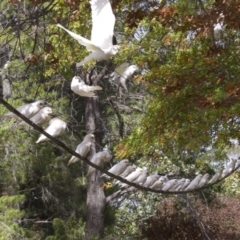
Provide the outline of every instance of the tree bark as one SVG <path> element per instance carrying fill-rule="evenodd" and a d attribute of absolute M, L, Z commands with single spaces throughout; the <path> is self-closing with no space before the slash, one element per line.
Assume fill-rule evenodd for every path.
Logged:
<path fill-rule="evenodd" d="M 100 240 L 103 235 L 104 229 L 104 213 L 106 202 L 104 191 L 101 187 L 104 183 L 100 177 L 101 173 L 102 172 L 96 171 L 88 177 L 87 192 L 87 214 L 85 234 L 85 240 L 89 239 L 94 236 L 100 238 Z M 101 123 L 100 118 L 100 107 L 98 98 L 87 98 L 86 101 L 85 118 L 86 116 L 86 129 L 87 133 L 94 133 L 96 142 L 92 148 L 90 153 L 88 157 L 90 160 L 95 152 L 99 151 L 99 146 L 102 146 L 102 139 L 103 135 Z M 93 85 L 97 85 L 97 83 L 100 79 L 96 76 L 98 75 L 96 74 L 90 78 L 93 83 Z"/>

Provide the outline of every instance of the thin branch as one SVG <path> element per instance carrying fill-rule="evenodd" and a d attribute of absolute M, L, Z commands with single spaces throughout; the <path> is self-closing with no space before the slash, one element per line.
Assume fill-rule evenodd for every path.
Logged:
<path fill-rule="evenodd" d="M 117 106 L 112 100 L 111 98 L 107 99 L 109 100 L 109 102 L 111 105 L 114 111 L 117 116 L 119 123 L 119 136 L 122 138 L 124 134 L 124 121 L 122 116 L 121 115 L 119 110 Z"/>

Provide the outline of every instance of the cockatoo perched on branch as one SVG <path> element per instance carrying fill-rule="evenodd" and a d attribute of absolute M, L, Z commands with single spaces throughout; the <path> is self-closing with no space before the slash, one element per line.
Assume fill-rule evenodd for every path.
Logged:
<path fill-rule="evenodd" d="M 92 162 L 97 165 L 101 167 L 102 167 L 108 162 L 112 159 L 112 156 L 109 151 L 101 151 L 99 152 L 94 154 L 91 160 L 91 162 Z M 94 167 L 90 166 L 88 170 L 87 176 L 91 175 L 92 173 L 96 171 L 96 169 Z"/>
<path fill-rule="evenodd" d="M 90 0 L 92 15 L 92 22 L 91 41 L 75 33 L 70 31 L 58 23 L 57 26 L 65 30 L 71 36 L 76 40 L 77 40 L 79 44 L 85 46 L 88 51 L 92 52 L 81 62 L 77 63 L 76 67 L 80 67 L 92 59 L 99 61 L 104 60 L 109 58 L 117 53 L 120 47 L 117 45 L 113 45 L 113 40 L 114 34 L 113 34 L 115 22 L 115 17 L 112 11 L 111 5 L 109 0 Z"/>
<path fill-rule="evenodd" d="M 21 114 L 28 118 L 30 118 L 32 117 L 45 106 L 45 101 L 43 100 L 39 100 L 32 103 L 24 105 L 16 109 L 18 110 Z M 8 113 L 3 116 L 8 117 L 19 119 L 18 118 L 18 116 L 11 112 Z"/>
<path fill-rule="evenodd" d="M 43 108 L 39 111 L 32 117 L 31 116 L 30 120 L 37 125 L 41 126 L 42 125 L 45 123 L 52 113 L 52 108 L 48 107 L 45 107 Z M 19 124 L 22 125 L 27 124 L 27 123 L 23 121 Z"/>
<path fill-rule="evenodd" d="M 67 123 L 62 120 L 58 118 L 54 118 L 49 121 L 49 125 L 45 130 L 48 134 L 54 137 L 56 137 L 62 134 L 67 127 Z M 36 142 L 37 143 L 44 141 L 50 140 L 44 135 L 42 133 L 39 138 Z"/>
<path fill-rule="evenodd" d="M 115 80 L 119 78 L 119 81 L 122 87 L 128 92 L 128 90 L 126 85 L 126 81 L 130 78 L 131 78 L 135 71 L 139 70 L 138 66 L 134 65 L 130 65 L 129 63 L 123 63 L 123 64 L 116 68 L 114 73 L 113 78 Z"/>
<path fill-rule="evenodd" d="M 101 90 L 103 89 L 99 86 L 90 86 L 85 84 L 83 80 L 79 77 L 78 76 L 74 76 L 71 83 L 71 87 L 72 91 L 73 91 L 77 94 L 84 97 L 95 97 L 95 94 L 92 92 L 96 90 Z"/>
<path fill-rule="evenodd" d="M 119 175 L 123 173 L 128 166 L 129 165 L 129 161 L 128 159 L 124 159 L 122 160 L 118 163 L 113 166 L 113 167 L 108 170 L 108 172 L 112 173 L 113 174 L 118 176 Z M 100 177 L 104 177 L 108 178 L 110 177 L 106 174 L 104 174 Z"/>
<path fill-rule="evenodd" d="M 92 134 L 87 134 L 84 138 L 84 139 L 77 147 L 75 151 L 77 153 L 83 157 L 86 157 L 89 152 L 91 148 L 92 143 L 95 142 L 95 136 Z M 72 156 L 68 163 L 68 165 L 69 165 L 78 161 L 80 160 L 77 157 L 73 156 Z"/>

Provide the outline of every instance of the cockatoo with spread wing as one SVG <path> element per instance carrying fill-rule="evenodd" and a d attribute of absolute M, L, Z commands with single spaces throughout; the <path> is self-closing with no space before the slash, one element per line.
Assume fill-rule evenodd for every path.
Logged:
<path fill-rule="evenodd" d="M 42 125 L 46 122 L 52 113 L 52 108 L 48 107 L 45 107 L 43 108 L 39 111 L 32 117 L 31 116 L 30 120 L 37 125 L 41 126 Z M 22 125 L 27 124 L 27 123 L 23 121 L 19 124 Z"/>
<path fill-rule="evenodd" d="M 113 38 L 114 34 L 113 34 L 115 22 L 115 17 L 112 10 L 109 0 L 90 0 L 92 16 L 92 22 L 91 41 L 75 33 L 70 31 L 59 24 L 56 25 L 63 29 L 71 36 L 76 40 L 77 40 L 79 44 L 85 46 L 88 51 L 92 52 L 81 62 L 77 63 L 76 67 L 80 67 L 92 59 L 99 61 L 104 60 L 109 58 L 117 53 L 120 47 L 117 45 L 113 45 Z"/>
<path fill-rule="evenodd" d="M 119 81 L 122 87 L 128 92 L 127 86 L 126 85 L 126 81 L 130 78 L 131 78 L 135 71 L 139 70 L 138 66 L 134 65 L 130 65 L 129 63 L 123 63 L 123 64 L 116 68 L 114 74 L 113 79 L 115 80 L 119 78 Z"/>
<path fill-rule="evenodd" d="M 95 142 L 95 138 L 94 134 L 87 134 L 84 138 L 84 139 L 77 147 L 75 151 L 77 153 L 83 157 L 86 157 L 89 152 L 91 148 L 92 143 Z M 68 165 L 69 165 L 78 161 L 79 161 L 79 158 L 78 158 L 74 156 L 72 156 L 68 163 Z"/>
<path fill-rule="evenodd" d="M 45 130 L 48 134 L 54 137 L 56 137 L 60 135 L 64 132 L 67 127 L 67 123 L 62 120 L 58 118 L 54 118 L 49 121 L 49 125 Z M 44 141 L 50 140 L 44 135 L 42 133 L 39 138 L 36 142 L 37 143 Z"/>
<path fill-rule="evenodd" d="M 99 86 L 90 86 L 85 84 L 83 80 L 79 77 L 78 76 L 74 76 L 71 83 L 71 87 L 72 91 L 81 96 L 86 97 L 95 97 L 95 95 L 93 91 L 97 90 L 101 90 L 103 89 Z"/>
<path fill-rule="evenodd" d="M 101 151 L 97 153 L 94 154 L 91 160 L 91 162 L 92 162 L 97 165 L 101 167 L 102 167 L 112 159 L 112 154 L 111 156 L 110 152 L 105 150 L 106 151 Z M 94 167 L 90 166 L 88 170 L 87 176 L 88 176 L 97 170 Z"/>
<path fill-rule="evenodd" d="M 32 103 L 24 105 L 16 109 L 18 110 L 21 114 L 28 118 L 30 118 L 32 117 L 45 106 L 45 101 L 43 100 L 39 100 Z M 8 113 L 3 116 L 8 117 L 19 119 L 18 118 L 18 116 L 11 112 Z"/>

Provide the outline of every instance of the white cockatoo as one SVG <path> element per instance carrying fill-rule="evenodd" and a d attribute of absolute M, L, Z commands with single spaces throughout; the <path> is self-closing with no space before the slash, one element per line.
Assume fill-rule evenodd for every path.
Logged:
<path fill-rule="evenodd" d="M 81 96 L 86 97 L 95 97 L 95 95 L 93 91 L 97 90 L 101 90 L 103 89 L 99 86 L 90 86 L 86 84 L 85 83 L 80 77 L 76 76 L 74 76 L 71 83 L 71 87 L 72 91 Z"/>
<path fill-rule="evenodd" d="M 200 188 L 207 184 L 209 178 L 209 174 L 207 173 L 205 174 L 204 174 L 202 178 L 200 180 L 197 186 L 197 188 Z"/>
<path fill-rule="evenodd" d="M 177 184 L 177 181 L 179 180 L 175 179 L 170 179 L 172 180 L 168 180 L 167 183 L 166 181 L 162 188 L 163 191 L 167 191 Z"/>
<path fill-rule="evenodd" d="M 237 159 L 232 159 L 231 161 L 227 166 L 224 172 L 223 171 L 221 178 L 222 176 L 222 178 L 231 173 L 234 171 L 236 163 L 237 163 Z"/>
<path fill-rule="evenodd" d="M 12 93 L 11 83 L 10 82 L 6 73 L 7 73 L 7 69 L 9 65 L 10 61 L 7 61 L 5 65 L 3 67 L 3 71 L 1 72 L 2 78 L 2 88 L 3 98 L 5 99 L 11 97 Z"/>
<path fill-rule="evenodd" d="M 192 190 L 196 188 L 198 185 L 202 177 L 202 174 L 198 174 L 189 184 L 186 188 L 186 189 L 183 190 L 187 191 Z"/>
<path fill-rule="evenodd" d="M 221 23 L 216 23 L 218 24 L 214 24 L 214 30 L 213 28 L 214 36 L 215 40 L 219 40 L 220 39 L 222 35 L 223 27 Z"/>
<path fill-rule="evenodd" d="M 32 117 L 45 106 L 45 101 L 43 100 L 39 100 L 32 103 L 24 105 L 16 109 L 18 111 L 23 115 L 28 118 L 30 118 Z M 8 117 L 19 119 L 18 118 L 18 116 L 11 112 L 8 113 L 3 116 Z"/>
<path fill-rule="evenodd" d="M 119 78 L 119 81 L 122 87 L 128 92 L 128 90 L 126 84 L 126 79 L 127 81 L 130 77 L 131 78 L 135 71 L 139 70 L 138 66 L 134 65 L 130 65 L 129 63 L 123 63 L 123 64 L 116 68 L 114 73 L 113 78 L 115 80 Z"/>
<path fill-rule="evenodd" d="M 209 181 L 208 184 L 212 184 L 219 180 L 220 176 L 221 177 L 223 170 L 224 169 L 219 169 L 215 174 Z"/>
<path fill-rule="evenodd" d="M 143 171 L 143 169 L 138 167 L 137 169 L 126 177 L 124 178 L 128 181 L 131 182 L 138 178 L 142 173 Z"/>
<path fill-rule="evenodd" d="M 217 18 L 217 23 L 214 24 L 214 26 L 213 31 L 215 40 L 218 40 L 222 38 L 224 25 L 224 16 L 222 12 L 219 16 L 218 20 Z"/>
<path fill-rule="evenodd" d="M 159 179 L 153 183 L 150 187 L 151 188 L 157 190 L 163 189 L 162 188 L 163 184 L 167 181 L 167 177 L 166 176 L 162 176 L 160 177 L 159 178 Z"/>
<path fill-rule="evenodd" d="M 184 184 L 186 179 L 184 178 L 180 179 L 178 179 L 176 183 L 176 184 L 173 185 L 169 190 L 169 191 L 173 192 L 177 191 L 178 188 Z"/>
<path fill-rule="evenodd" d="M 34 116 L 30 118 L 31 121 L 37 125 L 41 126 L 42 125 L 46 122 L 52 113 L 52 108 L 48 107 L 44 107 L 39 111 L 34 115 Z M 22 125 L 27 124 L 27 123 L 23 121 L 19 124 Z"/>
<path fill-rule="evenodd" d="M 149 176 L 148 176 L 144 184 L 143 185 L 143 186 L 148 188 L 149 187 L 155 183 L 153 182 L 156 182 L 159 178 L 160 176 L 156 174 L 154 174 Z"/>
<path fill-rule="evenodd" d="M 49 121 L 49 125 L 45 130 L 48 134 L 54 137 L 56 137 L 60 135 L 65 131 L 67 127 L 67 123 L 62 120 L 58 118 L 54 118 Z M 50 140 L 44 135 L 42 133 L 36 142 L 37 143 L 44 141 Z"/>
<path fill-rule="evenodd" d="M 83 61 L 77 63 L 76 67 L 80 67 L 92 59 L 98 61 L 109 59 L 110 57 L 114 55 L 118 52 L 120 47 L 117 45 L 113 45 L 114 29 L 115 21 L 115 17 L 112 11 L 111 5 L 109 0 L 90 0 L 92 16 L 92 22 L 91 41 L 65 28 L 61 25 L 57 23 L 57 26 L 63 29 L 81 45 L 85 46 L 87 50 L 92 53 L 86 57 Z"/>
<path fill-rule="evenodd" d="M 185 182 L 178 186 L 175 191 L 181 191 L 186 188 L 189 184 L 190 183 L 190 179 L 185 179 Z"/>
<path fill-rule="evenodd" d="M 131 165 L 127 167 L 119 176 L 123 178 L 127 177 L 128 175 L 135 171 L 137 167 L 135 166 L 137 165 Z"/>
<path fill-rule="evenodd" d="M 113 167 L 108 170 L 108 172 L 112 173 L 113 174 L 118 176 L 119 175 L 124 172 L 126 168 L 127 168 L 129 164 L 129 160 L 128 159 L 124 159 L 122 160 L 118 163 L 113 166 Z M 109 176 L 105 174 L 104 174 L 100 177 L 104 177 L 109 178 Z"/>
<path fill-rule="evenodd" d="M 147 178 L 148 171 L 147 168 L 143 168 L 142 172 L 136 179 L 131 182 L 136 183 L 140 185 L 144 184 Z"/>
<path fill-rule="evenodd" d="M 126 177 L 125 178 L 127 181 L 132 182 L 135 180 L 142 174 L 143 170 L 143 169 L 138 167 L 138 168 Z M 121 188 L 124 188 L 129 185 L 125 183 L 120 183 L 122 182 L 118 183 L 121 185 Z"/>
<path fill-rule="evenodd" d="M 108 152 L 110 151 L 101 151 L 97 153 L 95 153 L 92 157 L 91 162 L 92 162 L 97 165 L 101 167 L 102 167 L 112 159 L 112 155 Z M 88 170 L 87 176 L 88 176 L 97 170 L 94 167 L 90 166 Z"/>
<path fill-rule="evenodd" d="M 87 134 L 84 138 L 84 139 L 77 147 L 75 151 L 77 153 L 83 157 L 86 157 L 89 152 L 91 148 L 92 143 L 96 142 L 95 141 L 95 137 L 94 134 Z M 72 156 L 68 163 L 68 165 L 69 165 L 78 161 L 80 160 L 77 157 L 73 156 Z"/>

